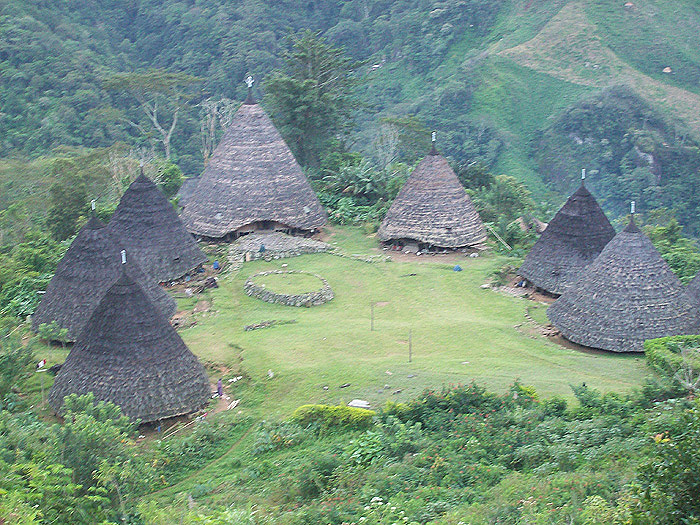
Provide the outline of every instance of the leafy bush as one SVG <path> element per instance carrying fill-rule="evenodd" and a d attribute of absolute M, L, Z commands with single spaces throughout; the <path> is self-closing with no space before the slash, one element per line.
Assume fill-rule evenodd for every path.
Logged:
<path fill-rule="evenodd" d="M 292 447 L 302 442 L 308 434 L 308 430 L 303 428 L 297 424 L 288 422 L 268 423 L 262 422 L 257 432 L 253 450 L 253 455 L 259 455 L 269 451 Z"/>
<path fill-rule="evenodd" d="M 327 428 L 338 427 L 352 429 L 364 429 L 371 426 L 376 412 L 369 410 L 339 405 L 338 406 L 320 405 L 302 405 L 293 412 L 291 420 L 302 425 L 309 425 L 316 422 L 322 428 Z"/>
<path fill-rule="evenodd" d="M 700 348 L 700 335 L 684 335 L 682 336 L 672 336 L 648 340 L 644 342 L 644 348 L 646 361 L 648 366 L 660 374 L 667 377 L 672 377 L 679 369 L 682 365 L 683 359 L 681 355 L 681 349 L 685 347 L 692 348 Z M 700 360 L 694 360 L 694 364 L 700 371 Z"/>
<path fill-rule="evenodd" d="M 654 436 L 655 445 L 653 455 L 640 469 L 640 478 L 639 495 L 643 512 L 654 523 L 700 523 L 700 500 L 697 496 L 700 492 L 700 478 L 696 475 L 700 470 L 700 407 L 696 401 L 696 406 L 683 415 L 679 431 L 664 432 Z"/>
<path fill-rule="evenodd" d="M 28 374 L 27 368 L 33 360 L 34 356 L 31 348 L 22 344 L 18 338 L 14 337 L 7 337 L 0 332 L 0 401 L 24 380 Z M 2 405 L 0 405 L 0 410 L 2 409 Z"/>

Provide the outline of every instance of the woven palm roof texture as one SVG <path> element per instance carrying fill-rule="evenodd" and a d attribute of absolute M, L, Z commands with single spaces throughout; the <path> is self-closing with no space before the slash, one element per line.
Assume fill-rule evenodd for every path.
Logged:
<path fill-rule="evenodd" d="M 214 238 L 221 238 L 249 224 L 262 221 L 275 221 L 296 229 L 311 231 L 321 228 L 327 222 L 327 215 L 302 170 L 276 128 L 261 106 L 255 103 L 245 103 L 239 109 L 215 150 L 188 201 L 182 216 L 187 229 L 194 234 Z"/>
<path fill-rule="evenodd" d="M 598 258 L 583 271 L 579 280 L 566 291 L 547 309 L 547 314 L 552 323 L 567 339 L 585 346 L 617 352 L 643 352 L 643 342 L 648 339 L 674 335 L 694 334 L 700 332 L 700 315 L 685 288 L 656 250 L 649 239 L 641 232 L 632 219 L 626 228 L 615 236 L 602 251 Z"/>
<path fill-rule="evenodd" d="M 177 279 L 207 260 L 193 237 L 185 228 L 170 202 L 151 180 L 142 173 L 129 187 L 122 197 L 108 226 L 111 232 L 118 236 L 129 253 L 147 274 L 159 282 Z"/>
<path fill-rule="evenodd" d="M 689 294 L 696 304 L 700 309 L 700 271 L 691 281 L 687 286 L 687 290 Z"/>
<path fill-rule="evenodd" d="M 103 296 L 111 285 L 121 274 L 121 244 L 96 217 L 92 217 L 80 231 L 59 263 L 43 297 L 32 317 L 32 328 L 36 332 L 43 323 L 49 324 L 56 321 L 59 326 L 68 330 L 68 341 L 75 341 Z M 155 280 L 146 276 L 140 267 L 135 263 L 129 265 L 129 271 L 133 279 L 140 283 L 150 299 L 165 317 L 170 317 L 176 310 L 175 302 L 158 284 Z"/>
<path fill-rule="evenodd" d="M 583 269 L 593 262 L 607 244 L 615 235 L 615 231 L 595 199 L 582 183 L 555 215 L 526 257 L 517 273 L 537 287 L 559 296 L 578 280 Z"/>
<path fill-rule="evenodd" d="M 183 179 L 183 182 L 176 196 L 178 199 L 178 205 L 184 208 L 192 194 L 199 180 L 199 177 L 188 177 Z"/>
<path fill-rule="evenodd" d="M 464 188 L 445 158 L 433 149 L 415 168 L 393 202 L 378 231 L 378 238 L 384 242 L 401 239 L 410 239 L 444 248 L 454 248 L 482 245 L 486 239 L 486 233 L 480 217 Z"/>
<path fill-rule="evenodd" d="M 190 413 L 205 406 L 210 396 L 210 386 L 204 369 L 169 323 L 154 306 L 140 287 L 127 273 L 123 272 L 104 295 L 60 370 L 50 391 L 48 400 L 53 409 L 60 413 L 64 397 L 74 393 L 80 395 L 93 392 L 96 400 L 109 401 L 121 407 L 123 413 L 134 420 L 140 419 L 143 423 Z"/>

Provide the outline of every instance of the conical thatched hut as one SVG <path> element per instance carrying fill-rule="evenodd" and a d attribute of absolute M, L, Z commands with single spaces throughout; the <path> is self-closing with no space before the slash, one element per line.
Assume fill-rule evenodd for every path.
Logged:
<path fill-rule="evenodd" d="M 64 397 L 74 393 L 80 395 L 93 392 L 96 400 L 110 401 L 120 406 L 124 414 L 145 423 L 196 411 L 206 405 L 210 395 L 210 388 L 207 376 L 202 366 L 168 322 L 153 305 L 140 287 L 124 272 L 106 293 L 95 310 L 59 372 L 49 394 L 49 402 L 53 410 L 60 411 Z"/>
<path fill-rule="evenodd" d="M 36 332 L 41 324 L 56 322 L 60 327 L 68 330 L 68 341 L 75 341 L 108 288 L 121 274 L 120 254 L 121 244 L 96 217 L 92 217 L 80 231 L 61 261 L 47 288 L 46 292 L 32 317 L 32 328 Z M 149 298 L 165 317 L 170 317 L 176 310 L 175 301 L 152 279 L 146 276 L 137 264 L 130 264 L 128 270 L 132 278 L 141 284 Z"/>
<path fill-rule="evenodd" d="M 579 280 L 573 285 L 548 309 L 547 314 L 552 323 L 567 339 L 585 346 L 617 352 L 643 352 L 643 342 L 648 339 L 667 336 L 698 333 L 700 329 L 700 316 L 685 288 L 680 282 L 646 236 L 641 232 L 632 219 L 627 227 L 615 236 L 602 251 L 598 258 L 582 272 Z"/>
<path fill-rule="evenodd" d="M 578 280 L 581 271 L 595 260 L 608 242 L 615 236 L 615 231 L 595 199 L 587 189 L 582 181 L 581 186 L 573 193 L 557 213 L 529 252 L 517 273 L 538 288 L 559 296 Z"/>
<path fill-rule="evenodd" d="M 193 234 L 209 238 L 235 238 L 242 234 L 260 230 L 273 230 L 296 234 L 310 234 L 318 230 L 326 223 L 327 215 L 296 160 L 263 108 L 255 102 L 250 95 L 238 110 L 207 165 L 187 203 L 182 215 L 186 227 Z"/>
<path fill-rule="evenodd" d="M 141 267 L 145 273 L 159 282 L 177 279 L 206 261 L 206 257 L 199 248 L 192 235 L 188 233 L 169 201 L 149 178 L 142 174 L 132 183 L 122 197 L 108 226 L 113 233 L 118 236 L 130 255 Z"/>
<path fill-rule="evenodd" d="M 481 247 L 486 239 L 486 233 L 480 217 L 464 188 L 445 158 L 436 151 L 434 144 L 432 150 L 415 168 L 393 202 L 378 231 L 378 237 L 382 242 L 417 243 L 421 249 L 442 248 Z"/>

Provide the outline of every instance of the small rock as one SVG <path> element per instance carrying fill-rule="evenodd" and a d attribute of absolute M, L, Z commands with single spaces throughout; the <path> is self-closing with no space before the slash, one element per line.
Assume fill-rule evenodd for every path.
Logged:
<path fill-rule="evenodd" d="M 347 406 L 357 408 L 369 409 L 371 405 L 368 401 L 359 399 L 354 399 L 350 402 L 349 402 Z"/>
<path fill-rule="evenodd" d="M 391 393 L 394 395 L 396 395 L 402 392 L 402 389 L 398 389 L 394 391 Z"/>
<path fill-rule="evenodd" d="M 409 378 L 414 378 L 415 376 L 414 374 L 410 374 L 406 377 Z"/>
<path fill-rule="evenodd" d="M 329 390 L 329 387 L 326 385 L 325 385 L 321 388 L 325 391 Z"/>
<path fill-rule="evenodd" d="M 482 289 L 486 289 L 490 288 L 490 285 L 488 284 L 483 284 L 479 287 Z"/>
<path fill-rule="evenodd" d="M 390 385 L 386 384 L 384 386 L 385 391 L 386 390 L 387 390 L 391 388 Z"/>
<path fill-rule="evenodd" d="M 346 388 L 350 386 L 352 384 L 348 383 L 341 384 L 339 388 Z"/>

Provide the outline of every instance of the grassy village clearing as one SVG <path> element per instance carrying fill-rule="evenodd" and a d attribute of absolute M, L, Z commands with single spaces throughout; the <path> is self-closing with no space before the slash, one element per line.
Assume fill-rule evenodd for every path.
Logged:
<path fill-rule="evenodd" d="M 373 406 L 408 399 L 426 388 L 474 381 L 496 391 L 502 391 L 516 379 L 535 387 L 541 396 L 561 395 L 572 397 L 569 385 L 584 383 L 604 391 L 625 391 L 639 384 L 646 373 L 642 356 L 583 352 L 560 346 L 523 327 L 527 306 L 537 322 L 544 318 L 543 309 L 532 302 L 479 288 L 505 260 L 495 255 L 458 259 L 464 271 L 453 272 L 454 259 L 429 257 L 371 263 L 328 254 L 314 254 L 289 259 L 249 262 L 219 278 L 219 288 L 209 292 L 212 302 L 211 310 L 196 314 L 197 326 L 179 332 L 187 344 L 202 361 L 230 371 L 227 376 L 241 372 L 264 390 L 259 408 L 266 417 L 286 417 L 300 405 L 308 403 L 344 404 L 355 398 L 367 399 Z M 282 268 L 287 263 L 287 269 L 308 271 L 326 278 L 336 294 L 334 300 L 324 305 L 310 308 L 296 308 L 266 303 L 243 294 L 244 280 L 257 272 Z M 363 255 L 391 254 L 377 249 L 375 239 L 354 228 L 334 228 L 330 239 L 343 253 Z M 245 326 L 273 320 L 284 322 L 268 328 L 244 331 Z M 370 329 L 371 304 L 374 303 L 374 331 Z M 230 384 L 230 395 L 236 399 L 236 384 Z M 191 307 L 192 300 L 182 300 L 181 308 Z M 248 403 L 243 398 L 240 406 L 244 411 Z M 413 362 L 408 362 L 410 345 Z"/>

